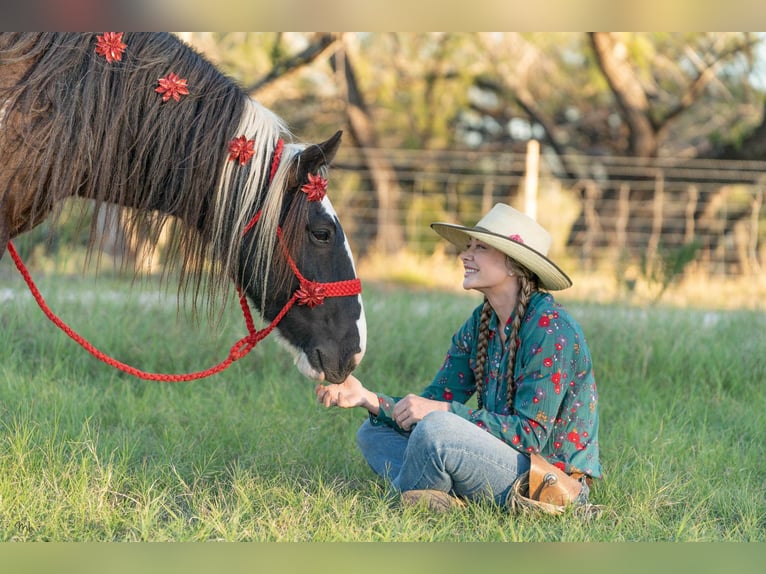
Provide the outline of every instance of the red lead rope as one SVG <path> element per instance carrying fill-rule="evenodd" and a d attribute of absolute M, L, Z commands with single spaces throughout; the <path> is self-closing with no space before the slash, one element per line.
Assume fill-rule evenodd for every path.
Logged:
<path fill-rule="evenodd" d="M 83 337 L 77 333 L 63 321 L 49 308 L 12 243 L 8 242 L 7 248 L 15 264 L 28 286 L 36 302 L 46 316 L 58 327 L 93 356 L 111 366 L 141 379 L 164 382 L 186 382 L 214 375 L 226 369 L 235 361 L 245 356 L 276 327 L 296 301 L 311 308 L 322 303 L 324 298 L 356 295 L 361 293 L 361 282 L 358 278 L 337 282 L 321 283 L 307 280 L 300 272 L 285 246 L 280 227 L 277 234 L 289 264 L 299 281 L 300 286 L 269 325 L 259 331 L 255 329 L 253 318 L 244 292 L 237 286 L 248 334 L 231 347 L 228 357 L 216 365 L 205 370 L 186 374 L 165 374 L 145 372 L 110 357 L 97 349 Z M 245 233 L 259 220 L 259 212 L 245 229 Z"/>

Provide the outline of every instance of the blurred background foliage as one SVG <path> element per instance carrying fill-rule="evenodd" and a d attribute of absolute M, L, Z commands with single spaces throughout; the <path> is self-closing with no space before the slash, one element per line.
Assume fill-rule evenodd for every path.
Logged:
<path fill-rule="evenodd" d="M 297 135 L 314 141 L 348 122 L 349 107 L 360 105 L 373 118 L 378 143 L 385 147 L 421 149 L 499 148 L 534 137 L 562 152 L 709 157 L 727 154 L 732 158 L 762 122 L 765 85 L 763 35 L 750 33 L 344 33 L 340 34 L 272 33 L 194 33 L 183 33 L 181 37 L 202 51 L 255 97 L 287 119 Z M 358 93 L 349 93 L 348 82 L 352 80 Z"/>

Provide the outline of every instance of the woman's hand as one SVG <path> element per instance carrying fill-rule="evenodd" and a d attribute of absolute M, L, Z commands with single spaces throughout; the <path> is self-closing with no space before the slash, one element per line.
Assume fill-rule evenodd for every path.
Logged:
<path fill-rule="evenodd" d="M 344 382 L 337 384 L 329 384 L 325 385 L 319 384 L 315 387 L 315 393 L 319 403 L 326 407 L 337 406 L 342 408 L 363 407 L 372 413 L 377 415 L 379 408 L 377 400 L 377 395 L 366 389 L 358 379 L 350 374 Z"/>
<path fill-rule="evenodd" d="M 399 427 L 406 431 L 411 429 L 413 425 L 420 421 L 428 414 L 434 411 L 449 411 L 449 402 L 437 401 L 429 399 L 412 394 L 408 394 L 395 405 L 392 412 L 392 417 Z"/>

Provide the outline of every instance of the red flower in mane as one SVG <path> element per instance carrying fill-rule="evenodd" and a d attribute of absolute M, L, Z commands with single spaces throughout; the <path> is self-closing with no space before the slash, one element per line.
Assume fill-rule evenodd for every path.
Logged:
<path fill-rule="evenodd" d="M 111 63 L 115 61 L 121 61 L 122 55 L 128 45 L 122 42 L 124 32 L 106 32 L 102 35 L 97 36 L 97 42 L 95 50 L 98 55 L 104 56 L 107 62 Z"/>
<path fill-rule="evenodd" d="M 253 157 L 255 140 L 253 139 L 248 139 L 243 135 L 231 141 L 228 148 L 229 154 L 229 160 L 234 161 L 239 161 L 240 165 L 244 165 Z"/>
<path fill-rule="evenodd" d="M 187 80 L 181 78 L 176 74 L 172 72 L 165 77 L 158 79 L 159 86 L 154 90 L 162 95 L 163 102 L 167 102 L 171 98 L 179 102 L 182 95 L 188 95 Z"/>
<path fill-rule="evenodd" d="M 308 195 L 308 201 L 320 201 L 325 197 L 328 184 L 328 180 L 320 175 L 308 174 L 308 183 L 302 186 L 301 190 Z"/>

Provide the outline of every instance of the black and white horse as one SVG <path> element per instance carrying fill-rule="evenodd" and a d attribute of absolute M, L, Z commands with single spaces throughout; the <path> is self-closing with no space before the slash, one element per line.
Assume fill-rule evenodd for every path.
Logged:
<path fill-rule="evenodd" d="M 173 226 L 168 254 L 179 273 L 179 292 L 191 296 L 194 308 L 201 293 L 208 303 L 234 283 L 240 286 L 267 321 L 273 320 L 302 286 L 295 269 L 314 286 L 357 279 L 351 250 L 329 198 L 325 194 L 327 169 L 340 143 L 340 132 L 323 143 L 312 145 L 293 143 L 283 121 L 252 99 L 203 57 L 169 33 L 0 33 L 0 246 L 56 214 L 63 200 L 76 196 L 92 200 L 96 212 L 107 203 L 131 209 L 130 227 L 155 238 L 167 219 Z M 365 351 L 366 325 L 360 293 L 315 298 L 292 306 L 276 327 L 282 341 L 294 353 L 299 370 L 310 378 L 340 383 L 358 365 Z M 98 243 L 97 217 L 92 217 L 91 248 Z"/>

